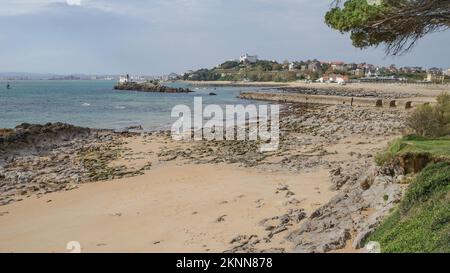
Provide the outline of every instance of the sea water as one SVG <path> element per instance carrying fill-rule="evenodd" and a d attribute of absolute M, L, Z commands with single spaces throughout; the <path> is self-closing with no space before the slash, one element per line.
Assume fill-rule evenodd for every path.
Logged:
<path fill-rule="evenodd" d="M 10 81 L 11 90 L 6 88 L 6 82 L 0 82 L 0 128 L 13 128 L 19 124 L 23 123 L 44 124 L 48 122 L 62 122 L 85 127 L 107 129 L 121 129 L 131 126 L 141 125 L 146 131 L 164 129 L 169 129 L 171 125 L 176 119 L 171 117 L 171 111 L 174 106 L 181 104 L 192 106 L 196 95 L 203 97 L 203 104 L 216 104 L 220 105 L 241 104 L 246 105 L 257 102 L 237 99 L 237 97 L 241 91 L 256 91 L 256 88 L 230 87 L 193 87 L 183 83 L 171 83 L 170 86 L 189 88 L 195 92 L 186 94 L 182 93 L 172 94 L 114 90 L 115 81 L 43 81 Z M 213 92 L 218 96 L 209 96 Z"/>

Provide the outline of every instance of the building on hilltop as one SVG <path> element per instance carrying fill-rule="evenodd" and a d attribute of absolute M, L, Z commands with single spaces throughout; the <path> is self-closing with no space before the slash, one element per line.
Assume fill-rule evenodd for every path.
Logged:
<path fill-rule="evenodd" d="M 256 63 L 258 60 L 258 56 L 254 55 L 255 56 L 248 55 L 250 54 L 245 54 L 240 57 L 240 62 L 247 64 L 250 63 Z"/>
<path fill-rule="evenodd" d="M 344 62 L 338 61 L 336 62 L 331 62 L 331 64 L 330 65 L 333 71 L 345 71 L 347 70 L 345 65 Z"/>
<path fill-rule="evenodd" d="M 441 74 L 443 73 L 442 69 L 435 67 L 431 68 L 428 70 L 428 73 L 433 74 Z"/>
<path fill-rule="evenodd" d="M 317 61 L 313 61 L 309 63 L 307 69 L 309 71 L 316 72 L 320 72 L 322 68 L 321 65 L 321 63 Z"/>
<path fill-rule="evenodd" d="M 296 69 L 296 63 L 294 62 L 290 62 L 289 65 L 289 71 L 295 71 Z"/>
<path fill-rule="evenodd" d="M 439 71 L 431 70 L 429 71 L 426 78 L 425 77 L 425 81 L 430 82 L 443 82 L 445 80 L 445 76 L 443 72 L 441 70 Z"/>

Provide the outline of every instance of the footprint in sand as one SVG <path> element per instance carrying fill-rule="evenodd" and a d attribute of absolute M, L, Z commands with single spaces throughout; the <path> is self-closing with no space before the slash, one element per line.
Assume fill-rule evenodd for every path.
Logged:
<path fill-rule="evenodd" d="M 118 212 L 117 213 L 113 213 L 109 214 L 110 216 L 117 217 L 121 217 L 122 215 L 122 213 Z"/>
<path fill-rule="evenodd" d="M 264 200 L 265 199 L 259 199 L 254 202 L 257 204 L 256 208 L 260 208 L 264 206 L 265 205 Z"/>
<path fill-rule="evenodd" d="M 235 197 L 233 201 L 236 202 L 239 200 L 244 198 L 246 196 L 244 195 L 240 195 L 236 197 Z"/>
<path fill-rule="evenodd" d="M 217 219 L 215 222 L 218 223 L 224 222 L 225 221 L 225 217 L 228 215 L 223 215 L 218 218 Z"/>

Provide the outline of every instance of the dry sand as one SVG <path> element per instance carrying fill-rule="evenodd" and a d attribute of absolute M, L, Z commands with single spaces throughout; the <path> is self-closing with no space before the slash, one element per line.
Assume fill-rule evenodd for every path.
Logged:
<path fill-rule="evenodd" d="M 239 85 L 251 87 L 294 87 L 317 88 L 326 88 L 341 89 L 358 90 L 363 89 L 368 91 L 372 91 L 392 93 L 414 94 L 420 97 L 435 97 L 439 95 L 443 92 L 450 92 L 450 85 L 448 84 L 443 85 L 433 84 L 414 84 L 392 83 L 356 83 L 348 84 L 344 86 L 333 83 L 315 83 L 293 82 L 284 83 L 274 82 L 241 82 L 219 81 L 214 81 L 208 82 L 188 82 L 197 85 L 212 85 L 216 84 L 223 85 Z"/>
<path fill-rule="evenodd" d="M 125 161 L 128 165 L 138 167 L 151 160 L 155 167 L 141 176 L 117 180 L 83 185 L 77 190 L 48 194 L 39 199 L 34 197 L 0 208 L 0 252 L 68 252 L 65 245 L 71 241 L 79 241 L 84 252 L 222 252 L 231 248 L 230 241 L 238 235 L 257 235 L 262 238 L 267 232 L 258 223 L 263 219 L 281 215 L 289 209 L 299 207 L 286 204 L 287 198 L 283 193 L 276 193 L 279 184 L 286 184 L 300 202 L 300 206 L 309 214 L 329 200 L 335 194 L 330 191 L 329 175 L 327 170 L 318 170 L 310 173 L 294 174 L 275 172 L 268 172 L 222 164 L 193 165 L 177 161 L 169 163 L 157 163 L 152 151 L 168 145 L 178 145 L 159 139 L 150 142 L 137 136 L 127 145 L 136 152 Z M 278 248 L 291 249 L 293 246 L 283 238 L 292 230 L 288 230 L 272 239 L 270 243 L 260 244 L 261 249 Z"/>
<path fill-rule="evenodd" d="M 262 219 L 283 214 L 287 210 L 283 203 L 287 200 L 282 194 L 275 194 L 277 184 L 282 183 L 288 185 L 302 202 L 302 206 L 309 213 L 330 199 L 333 194 L 329 191 L 328 172 L 322 171 L 301 175 L 293 175 L 260 173 L 253 170 L 221 165 L 171 165 L 154 169 L 142 176 L 107 182 L 90 184 L 73 191 L 49 194 L 39 199 L 32 198 L 1 208 L 0 227 L 0 252 L 65 252 L 66 243 L 70 241 L 79 241 L 84 252 L 219 252 L 230 249 L 229 242 L 239 234 L 262 235 L 265 231 L 257 223 Z M 289 247 L 288 243 L 280 238 L 265 247 Z M 216 221 L 223 215 L 223 222 Z"/>

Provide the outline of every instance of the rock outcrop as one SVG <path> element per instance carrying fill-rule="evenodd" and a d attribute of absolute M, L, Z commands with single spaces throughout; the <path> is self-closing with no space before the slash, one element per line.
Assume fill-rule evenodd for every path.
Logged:
<path fill-rule="evenodd" d="M 8 134 L 0 135 L 0 153 L 3 157 L 0 157 L 0 165 L 8 156 L 26 154 L 48 150 L 52 149 L 60 143 L 66 141 L 70 141 L 76 138 L 85 138 L 91 134 L 91 129 L 79 127 L 62 123 L 48 123 L 44 125 L 36 125 L 24 123 L 19 125 L 14 129 L 9 131 Z"/>
<path fill-rule="evenodd" d="M 299 228 L 287 237 L 296 244 L 295 252 L 303 253 L 320 253 L 333 251 L 349 246 L 355 249 L 364 248 L 364 242 L 379 224 L 400 201 L 406 187 L 405 184 L 400 183 L 404 176 L 404 170 L 399 166 L 393 165 L 386 167 L 375 166 L 370 159 L 366 159 L 361 162 L 356 162 L 348 166 L 341 172 L 334 170 L 330 173 L 334 182 L 339 181 L 341 190 L 332 200 L 317 210 Z M 341 179 L 346 176 L 350 179 Z M 356 164 L 360 167 L 355 168 Z"/>
<path fill-rule="evenodd" d="M 108 130 L 100 130 L 84 128 L 62 123 L 50 123 L 43 125 L 21 124 L 14 129 L 6 130 L 0 130 L 0 206 L 15 202 L 31 196 L 39 196 L 49 193 L 77 188 L 79 184 L 140 174 L 144 170 L 129 170 L 124 165 L 114 166 L 109 165 L 123 152 L 121 147 L 123 134 L 116 134 Z"/>
<path fill-rule="evenodd" d="M 114 88 L 114 89 L 119 90 L 127 90 L 134 91 L 149 92 L 170 93 L 187 93 L 194 92 L 187 88 L 175 88 L 162 85 L 157 82 L 151 81 L 147 81 L 149 82 L 137 83 L 136 82 L 118 83 Z"/>

